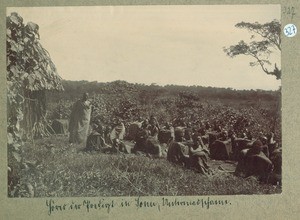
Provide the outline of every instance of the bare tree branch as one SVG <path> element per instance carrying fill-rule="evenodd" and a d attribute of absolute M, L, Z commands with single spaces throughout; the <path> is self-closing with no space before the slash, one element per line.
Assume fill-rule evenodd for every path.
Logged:
<path fill-rule="evenodd" d="M 278 20 L 274 20 L 271 22 L 263 24 L 259 24 L 258 22 L 252 23 L 245 22 L 241 22 L 235 25 L 237 28 L 241 28 L 246 29 L 251 32 L 260 36 L 264 39 L 260 41 L 253 41 L 249 43 L 245 43 L 242 39 L 238 44 L 231 46 L 227 48 L 223 48 L 224 52 L 231 58 L 241 55 L 249 56 L 253 57 L 256 61 L 254 62 L 250 62 L 250 66 L 254 66 L 259 65 L 265 73 L 276 76 L 276 80 L 281 78 L 281 70 L 277 69 L 276 63 L 273 71 L 269 71 L 265 65 L 272 65 L 268 59 L 271 53 L 274 52 L 269 48 L 272 47 L 281 51 L 281 40 L 280 38 L 281 26 Z M 255 38 L 255 35 L 251 35 L 251 39 Z"/>

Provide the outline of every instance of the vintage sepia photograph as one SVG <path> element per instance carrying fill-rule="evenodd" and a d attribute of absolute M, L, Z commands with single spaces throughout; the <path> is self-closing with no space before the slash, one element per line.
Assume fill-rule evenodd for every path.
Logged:
<path fill-rule="evenodd" d="M 38 7 L 6 7 L 7 142 L 8 164 L 7 193 L 8 198 L 82 197 L 181 196 L 278 194 L 282 193 L 281 65 L 281 7 L 277 4 L 260 5 L 157 5 Z"/>

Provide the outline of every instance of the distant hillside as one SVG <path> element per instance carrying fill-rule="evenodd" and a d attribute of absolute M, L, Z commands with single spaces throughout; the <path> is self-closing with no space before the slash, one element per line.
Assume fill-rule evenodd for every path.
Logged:
<path fill-rule="evenodd" d="M 221 99 L 244 100 L 249 100 L 274 101 L 280 98 L 280 91 L 251 90 L 237 90 L 229 88 L 221 88 L 197 86 L 191 86 L 171 85 L 161 86 L 154 84 L 148 85 L 135 83 L 135 84 L 120 80 L 106 83 L 101 82 L 75 81 L 64 80 L 62 84 L 65 90 L 64 92 L 54 93 L 48 94 L 48 102 L 56 102 L 61 99 L 74 100 L 81 96 L 82 93 L 87 92 L 92 96 L 95 94 L 124 94 L 124 93 L 139 97 L 144 96 L 152 96 L 156 98 L 159 96 L 173 96 L 182 95 L 194 99 Z"/>

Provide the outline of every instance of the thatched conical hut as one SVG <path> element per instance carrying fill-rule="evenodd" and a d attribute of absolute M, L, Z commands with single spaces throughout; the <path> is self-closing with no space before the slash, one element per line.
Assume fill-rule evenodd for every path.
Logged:
<path fill-rule="evenodd" d="M 16 13 L 11 13 L 11 15 L 7 17 L 7 70 L 8 92 L 8 118 L 9 122 L 15 121 L 18 122 L 24 137 L 30 138 L 47 136 L 49 134 L 45 117 L 46 115 L 46 91 L 55 90 L 61 91 L 63 88 L 61 82 L 61 78 L 58 74 L 55 66 L 50 57 L 49 53 L 40 45 L 39 27 L 36 23 L 29 22 L 24 26 L 23 18 Z"/>

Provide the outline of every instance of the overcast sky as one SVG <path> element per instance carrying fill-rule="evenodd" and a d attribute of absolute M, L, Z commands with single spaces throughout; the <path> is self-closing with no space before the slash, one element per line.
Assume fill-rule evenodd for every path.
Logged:
<path fill-rule="evenodd" d="M 223 52 L 223 48 L 238 43 L 241 39 L 249 43 L 251 34 L 246 30 L 236 28 L 235 24 L 242 21 L 266 23 L 275 19 L 280 20 L 280 5 L 253 5 L 217 6 L 111 6 L 89 7 L 49 7 L 7 8 L 7 14 L 18 12 L 23 18 L 26 23 L 32 21 L 40 26 L 41 43 L 49 52 L 56 66 L 61 77 L 68 80 L 83 80 L 105 82 L 117 80 L 125 80 L 129 82 L 150 84 L 155 83 L 162 85 L 170 84 L 183 85 L 195 85 L 219 87 L 229 87 L 237 89 L 278 89 L 281 82 L 274 77 L 264 73 L 259 66 L 250 68 L 249 62 L 254 61 L 250 57 L 242 56 L 231 59 Z M 270 58 L 271 62 L 276 63 L 280 66 L 280 54 L 277 50 Z"/>

